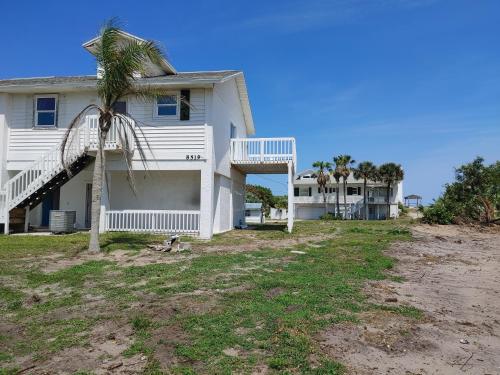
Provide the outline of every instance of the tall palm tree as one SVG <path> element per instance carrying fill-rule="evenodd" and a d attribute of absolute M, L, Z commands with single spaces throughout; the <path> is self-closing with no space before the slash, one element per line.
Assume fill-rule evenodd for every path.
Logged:
<path fill-rule="evenodd" d="M 341 175 L 339 171 L 338 172 L 337 167 L 335 167 L 332 171 L 331 173 L 333 177 L 336 182 L 336 212 L 335 216 L 338 217 L 340 214 L 339 192 L 340 188 L 340 181 Z"/>
<path fill-rule="evenodd" d="M 344 207 L 344 219 L 346 219 L 347 201 L 347 180 L 352 171 L 352 167 L 355 163 L 355 161 L 350 155 L 344 154 L 346 155 L 341 155 L 334 157 L 334 161 L 336 165 L 336 170 L 338 167 L 338 172 L 339 172 L 343 180 Z"/>
<path fill-rule="evenodd" d="M 387 184 L 387 188 L 386 197 L 387 208 L 386 219 L 390 218 L 390 191 L 392 186 L 403 180 L 404 176 L 404 172 L 400 164 L 389 162 L 391 163 L 386 163 L 381 165 L 378 169 L 378 174 L 381 181 Z"/>
<path fill-rule="evenodd" d="M 363 179 L 363 202 L 364 212 L 363 216 L 364 220 L 368 219 L 367 191 L 367 184 L 368 180 L 375 181 L 377 176 L 377 168 L 372 162 L 368 161 L 363 161 L 365 162 L 360 162 L 353 172 L 354 178 L 359 179 Z"/>
<path fill-rule="evenodd" d="M 105 163 L 104 145 L 108 133 L 113 123 L 117 128 L 117 133 L 121 139 L 123 155 L 128 167 L 129 181 L 134 190 L 131 164 L 132 152 L 130 147 L 134 142 L 144 162 L 144 154 L 140 147 L 130 114 L 120 114 L 114 110 L 115 103 L 126 97 L 136 97 L 142 99 L 150 99 L 156 96 L 164 94 L 161 89 L 156 89 L 146 86 L 137 84 L 137 75 L 144 75 L 149 64 L 160 64 L 164 57 L 162 52 L 155 42 L 123 38 L 123 32 L 119 29 L 115 20 L 111 20 L 104 25 L 100 32 L 100 37 L 96 43 L 94 54 L 100 70 L 97 81 L 97 93 L 100 103 L 87 106 L 72 120 L 63 139 L 61 151 L 63 164 L 66 147 L 70 142 L 71 130 L 79 125 L 85 115 L 92 111 L 98 113 L 98 145 L 94 165 L 92 186 L 91 221 L 90 239 L 88 250 L 92 252 L 99 252 L 99 224 Z M 65 165 L 69 173 L 69 167 Z"/>
<path fill-rule="evenodd" d="M 317 169 L 317 182 L 322 192 L 325 211 L 325 216 L 328 212 L 328 208 L 326 196 L 326 186 L 330 179 L 330 173 L 332 169 L 331 163 L 323 161 L 315 161 L 312 166 Z"/>

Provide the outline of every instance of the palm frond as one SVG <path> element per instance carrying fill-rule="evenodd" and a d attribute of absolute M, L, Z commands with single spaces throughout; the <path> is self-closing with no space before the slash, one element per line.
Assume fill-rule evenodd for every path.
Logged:
<path fill-rule="evenodd" d="M 87 113 L 94 109 L 95 109 L 99 112 L 102 112 L 102 109 L 98 106 L 94 104 L 90 104 L 82 110 L 73 118 L 68 127 L 63 137 L 60 149 L 61 155 L 61 161 L 64 168 L 69 176 L 73 175 L 72 174 L 66 159 L 67 147 L 69 142 L 73 140 L 71 135 L 72 135 L 74 129 L 79 126 L 82 120 Z"/>

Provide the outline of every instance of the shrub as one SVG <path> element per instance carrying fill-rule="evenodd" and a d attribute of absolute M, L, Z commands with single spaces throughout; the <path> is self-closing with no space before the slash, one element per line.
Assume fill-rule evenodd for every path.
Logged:
<path fill-rule="evenodd" d="M 440 198 L 433 204 L 428 207 L 423 209 L 423 216 L 422 221 L 426 223 L 433 224 L 451 224 L 453 221 L 455 216 L 451 209 L 450 211 L 449 206 L 445 204 L 443 200 Z"/>
<path fill-rule="evenodd" d="M 473 222 L 478 221 L 487 223 L 495 220 L 496 214 L 500 208 L 500 160 L 490 165 L 484 165 L 484 159 L 478 157 L 470 163 L 461 166 L 455 170 L 455 181 L 445 185 L 445 190 L 441 197 L 437 199 L 435 203 L 428 208 L 424 209 L 423 222 L 445 224 L 456 223 Z"/>
<path fill-rule="evenodd" d="M 398 208 L 400 211 L 402 215 L 406 215 L 408 212 L 409 211 L 407 207 L 406 207 L 400 202 L 398 202 Z"/>
<path fill-rule="evenodd" d="M 321 216 L 320 217 L 321 220 L 340 220 L 343 218 L 339 215 L 335 216 L 333 213 L 329 212 L 325 214 L 324 214 Z"/>

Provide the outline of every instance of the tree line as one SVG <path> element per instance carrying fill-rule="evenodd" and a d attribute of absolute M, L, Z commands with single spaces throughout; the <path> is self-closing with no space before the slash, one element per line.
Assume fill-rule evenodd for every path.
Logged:
<path fill-rule="evenodd" d="M 365 161 L 361 162 L 356 165 L 356 161 L 349 155 L 343 154 L 333 157 L 333 162 L 323 161 L 317 161 L 312 164 L 316 171 L 317 182 L 322 193 L 325 210 L 325 216 L 328 212 L 328 208 L 326 194 L 326 185 L 334 178 L 336 185 L 336 204 L 335 217 L 346 219 L 345 211 L 347 206 L 347 179 L 352 173 L 355 179 L 363 180 L 363 200 L 364 206 L 363 219 L 368 219 L 367 190 L 367 185 L 368 181 L 385 183 L 387 190 L 386 194 L 387 210 L 386 218 L 389 218 L 390 208 L 390 192 L 392 187 L 404 179 L 404 172 L 400 164 L 390 162 L 377 166 L 373 163 L 369 161 Z M 344 198 L 344 215 L 341 215 L 339 197 L 340 186 L 341 178 Z"/>
<path fill-rule="evenodd" d="M 245 201 L 248 203 L 262 203 L 262 210 L 265 215 L 268 216 L 270 212 L 270 208 L 287 209 L 288 207 L 288 198 L 286 195 L 278 196 L 273 195 L 272 191 L 268 188 L 263 186 L 258 185 L 246 184 L 245 187 Z"/>
<path fill-rule="evenodd" d="M 463 165 L 455 169 L 455 181 L 445 185 L 444 193 L 428 207 L 422 208 L 423 214 L 423 221 L 429 223 L 449 224 L 453 223 L 458 224 L 474 222 L 489 223 L 500 220 L 496 217 L 500 207 L 500 160 L 490 165 L 485 165 L 483 157 L 478 157 L 471 162 Z"/>

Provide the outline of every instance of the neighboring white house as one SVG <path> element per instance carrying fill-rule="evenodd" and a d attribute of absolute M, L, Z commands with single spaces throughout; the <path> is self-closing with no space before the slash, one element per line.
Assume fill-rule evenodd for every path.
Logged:
<path fill-rule="evenodd" d="M 245 217 L 246 223 L 256 223 L 261 224 L 265 223 L 265 219 L 264 215 L 262 211 L 262 203 L 245 203 Z"/>
<path fill-rule="evenodd" d="M 307 170 L 297 174 L 294 183 L 294 195 L 295 217 L 299 219 L 317 219 L 325 213 L 323 195 L 317 181 L 317 177 L 314 170 Z M 363 181 L 354 179 L 352 174 L 348 177 L 347 184 L 347 193 L 346 198 L 347 206 L 344 205 L 344 199 L 342 179 L 340 185 L 339 199 L 340 205 L 340 214 L 345 215 L 350 218 L 361 218 L 364 211 L 363 192 Z M 385 219 L 387 214 L 387 187 L 383 184 L 379 182 L 368 182 L 367 186 L 369 219 Z M 391 189 L 390 196 L 390 217 L 399 217 L 398 202 L 403 202 L 403 184 L 402 181 Z M 335 180 L 332 177 L 326 188 L 326 195 L 328 212 L 335 214 L 336 210 L 336 200 L 337 188 Z"/>
<path fill-rule="evenodd" d="M 142 162 L 136 146 L 133 157 L 133 166 L 137 194 L 132 191 L 127 181 L 126 165 L 120 152 L 122 140 L 115 127 L 111 128 L 106 144 L 107 176 L 102 199 L 101 229 L 107 231 L 140 231 L 190 233 L 209 239 L 213 234 L 229 230 L 245 222 L 244 189 L 247 173 L 271 173 L 288 174 L 289 196 L 293 196 L 293 181 L 296 162 L 295 140 L 291 138 L 247 138 L 255 133 L 245 80 L 242 71 L 178 72 L 168 60 L 158 65 L 150 64 L 148 74 L 137 78 L 137 84 L 155 86 L 172 91 L 168 94 L 148 103 L 131 97 L 117 104 L 117 109 L 135 118 L 138 140 L 146 154 L 146 161 Z M 97 115 L 88 115 L 70 135 L 68 158 L 74 172 L 72 178 L 68 177 L 61 164 L 59 146 L 70 122 L 79 111 L 91 103 L 99 103 L 96 91 L 97 76 L 73 76 L 65 77 L 29 78 L 0 80 L 0 222 L 7 232 L 14 227 L 13 215 L 25 214 L 21 228 L 47 227 L 50 209 L 76 210 L 76 226 L 81 229 L 90 227 L 91 183 L 97 136 Z M 83 45 L 91 54 L 98 39 L 94 39 Z M 190 106 L 180 102 L 180 96 L 189 99 Z M 124 32 L 123 38 L 141 39 Z M 288 222 L 289 231 L 293 225 L 293 215 Z"/>
<path fill-rule="evenodd" d="M 270 215 L 269 215 L 271 220 L 286 220 L 287 218 L 287 209 L 281 208 L 275 208 L 271 207 L 270 210 Z"/>

